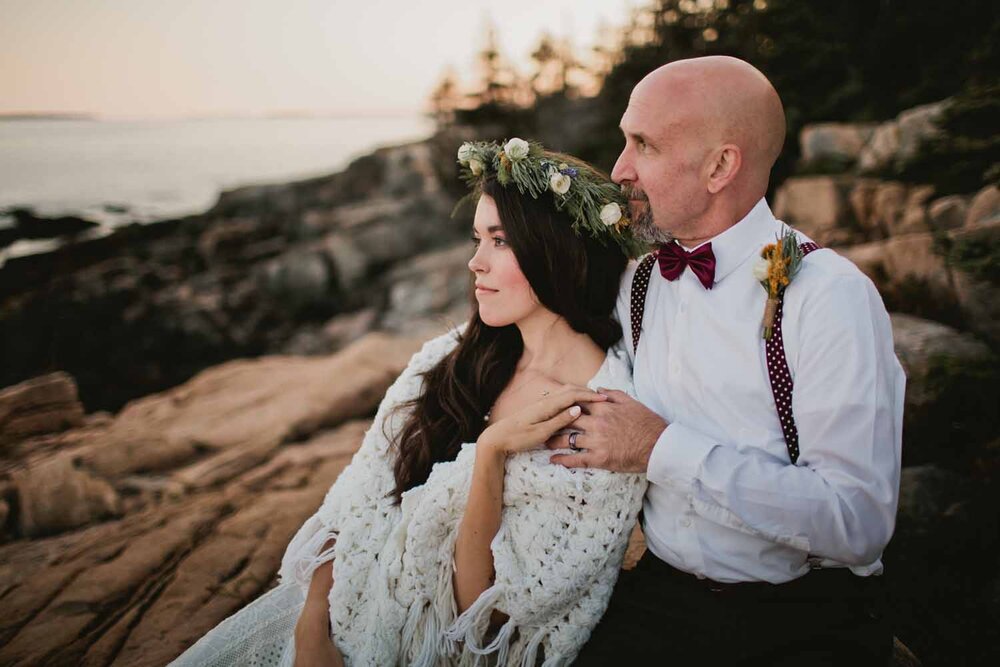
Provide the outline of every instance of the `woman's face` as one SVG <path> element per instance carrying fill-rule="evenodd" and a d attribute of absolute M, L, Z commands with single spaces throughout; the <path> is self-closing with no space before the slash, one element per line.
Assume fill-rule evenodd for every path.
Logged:
<path fill-rule="evenodd" d="M 515 255 L 507 243 L 495 202 L 490 196 L 482 195 L 478 201 L 473 228 L 473 238 L 476 250 L 468 265 L 475 276 L 475 292 L 481 320 L 489 326 L 500 327 L 522 321 L 541 307 L 528 281 L 521 271 Z"/>

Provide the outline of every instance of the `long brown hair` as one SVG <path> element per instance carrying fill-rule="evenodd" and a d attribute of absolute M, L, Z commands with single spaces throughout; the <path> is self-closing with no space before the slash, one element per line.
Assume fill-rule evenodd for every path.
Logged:
<path fill-rule="evenodd" d="M 622 329 L 612 315 L 627 259 L 616 244 L 574 233 L 569 217 L 556 209 L 551 193 L 536 199 L 519 193 L 515 186 L 504 187 L 491 177 L 482 184 L 482 194 L 494 199 L 507 241 L 541 305 L 564 318 L 574 331 L 587 334 L 605 351 L 622 337 Z M 400 407 L 411 410 L 395 442 L 399 453 L 394 465 L 396 486 L 393 492 L 398 503 L 402 493 L 426 481 L 435 462 L 454 460 L 463 442 L 475 442 L 485 427 L 484 418 L 512 377 L 524 349 L 519 329 L 514 324 L 491 328 L 481 321 L 473 294 L 471 317 L 455 348 L 424 375 L 422 395 Z"/>

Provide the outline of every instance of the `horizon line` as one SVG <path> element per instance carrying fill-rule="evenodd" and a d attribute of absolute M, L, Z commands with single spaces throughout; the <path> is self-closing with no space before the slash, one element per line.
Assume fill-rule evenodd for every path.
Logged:
<path fill-rule="evenodd" d="M 197 120 L 234 119 L 250 119 L 254 120 L 359 118 L 370 117 L 386 118 L 399 117 L 428 116 L 430 111 L 418 109 L 369 109 L 347 110 L 325 110 L 291 109 L 285 110 L 250 112 L 196 112 L 172 114 L 123 114 L 82 111 L 56 111 L 30 110 L 0 111 L 0 121 L 21 120 L 78 120 L 102 122 L 135 121 Z"/>

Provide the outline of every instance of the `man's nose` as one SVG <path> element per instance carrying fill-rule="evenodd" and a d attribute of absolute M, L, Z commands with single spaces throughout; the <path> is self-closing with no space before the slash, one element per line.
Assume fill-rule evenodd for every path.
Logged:
<path fill-rule="evenodd" d="M 634 169 L 633 171 L 629 147 L 624 147 L 617 160 L 611 173 L 611 178 L 616 183 L 630 182 L 635 180 Z"/>

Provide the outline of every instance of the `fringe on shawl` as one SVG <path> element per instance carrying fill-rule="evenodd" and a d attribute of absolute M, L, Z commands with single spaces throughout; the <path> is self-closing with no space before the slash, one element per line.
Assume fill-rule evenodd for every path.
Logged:
<path fill-rule="evenodd" d="M 315 516 L 309 519 L 290 544 L 286 551 L 292 558 L 288 564 L 288 570 L 282 573 L 282 582 L 293 581 L 308 590 L 314 570 L 326 562 L 333 560 L 335 552 L 335 544 L 326 549 L 322 549 L 330 539 L 337 540 L 339 532 L 328 528 Z M 311 527 L 312 535 L 306 537 L 309 531 L 307 527 L 311 523 L 316 524 Z"/>
<path fill-rule="evenodd" d="M 450 559 L 444 564 L 439 566 L 437 576 L 438 580 L 433 599 L 421 594 L 411 603 L 403 629 L 400 656 L 410 656 L 409 664 L 413 667 L 433 667 L 438 664 L 440 658 L 455 653 L 456 644 L 445 636 L 444 631 L 457 615 L 457 607 L 454 599 L 451 563 Z"/>
<path fill-rule="evenodd" d="M 494 664 L 502 666 L 535 667 L 540 649 L 555 627 L 557 619 L 538 628 L 530 635 L 523 632 L 526 628 L 518 625 L 516 619 L 510 618 L 502 625 L 491 640 L 487 643 L 481 639 L 485 633 L 493 612 L 498 610 L 497 605 L 504 597 L 506 590 L 501 584 L 495 584 L 481 594 L 479 598 L 444 631 L 444 637 L 456 647 L 451 653 L 460 657 L 460 665 L 478 665 L 481 657 L 495 655 L 496 660 Z M 569 664 L 569 656 L 551 654 L 542 663 L 542 667 L 558 667 Z"/>

